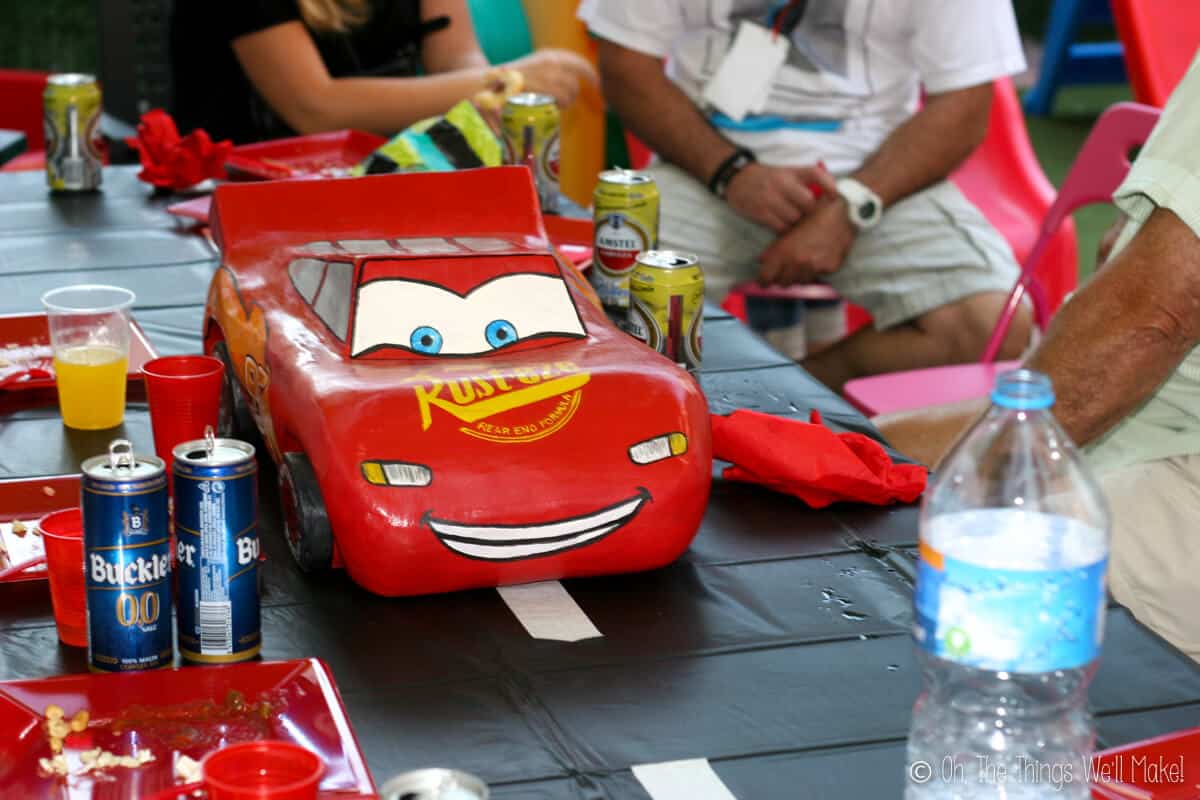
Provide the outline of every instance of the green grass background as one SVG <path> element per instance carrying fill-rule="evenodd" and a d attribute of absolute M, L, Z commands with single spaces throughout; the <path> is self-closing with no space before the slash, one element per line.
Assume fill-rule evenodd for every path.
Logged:
<path fill-rule="evenodd" d="M 0 24 L 0 66 L 57 71 L 95 71 L 97 67 L 95 17 L 98 0 L 3 0 L 3 20 Z M 1126 86 L 1068 87 L 1059 93 L 1052 117 L 1027 119 L 1030 136 L 1046 174 L 1056 185 L 1060 183 L 1098 113 L 1113 102 L 1131 97 Z M 1076 214 L 1081 275 L 1091 274 L 1098 240 L 1116 213 L 1110 208 L 1094 207 Z M 1020 26 L 1025 35 L 1040 38 L 1052 0 L 1014 0 Z M 1112 39 L 1113 30 L 1100 27 L 1085 31 L 1085 37 L 1091 39 Z M 184 2 L 204 2 L 200 0 L 176 0 Z"/>

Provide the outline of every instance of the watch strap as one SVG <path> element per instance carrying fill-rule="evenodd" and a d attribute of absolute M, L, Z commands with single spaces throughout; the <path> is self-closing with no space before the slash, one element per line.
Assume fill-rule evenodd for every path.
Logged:
<path fill-rule="evenodd" d="M 878 222 L 882 215 L 883 209 L 883 203 L 877 194 L 864 184 L 852 178 L 842 178 L 837 180 L 836 185 L 838 193 L 847 202 L 847 209 L 851 222 L 859 229 L 872 227 Z"/>
<path fill-rule="evenodd" d="M 747 148 L 738 148 L 718 166 L 709 179 L 707 186 L 712 193 L 723 199 L 731 181 L 743 168 L 757 161 L 755 154 Z"/>

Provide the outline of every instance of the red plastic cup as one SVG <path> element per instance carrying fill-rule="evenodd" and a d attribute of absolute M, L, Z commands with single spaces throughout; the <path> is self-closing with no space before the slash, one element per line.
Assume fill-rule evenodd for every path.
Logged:
<path fill-rule="evenodd" d="M 156 452 L 158 456 L 166 461 L 169 472 L 174 447 L 183 442 L 203 438 L 206 425 L 217 429 L 223 381 L 223 363 L 217 358 L 200 355 L 175 355 L 154 359 L 143 365 L 142 370 L 145 380 Z"/>
<path fill-rule="evenodd" d="M 59 638 L 64 644 L 85 648 L 88 643 L 82 516 L 80 508 L 71 508 L 50 513 L 38 521 L 37 525 L 43 539 L 54 615 Z"/>
<path fill-rule="evenodd" d="M 265 740 L 230 745 L 207 755 L 202 762 L 203 785 L 210 800 L 316 800 L 319 783 L 325 772 L 325 765 L 315 753 L 299 745 L 287 741 Z"/>

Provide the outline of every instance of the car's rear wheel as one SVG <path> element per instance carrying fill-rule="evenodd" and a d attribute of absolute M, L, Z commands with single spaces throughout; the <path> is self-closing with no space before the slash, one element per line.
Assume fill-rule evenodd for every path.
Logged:
<path fill-rule="evenodd" d="M 225 341 L 217 341 L 212 347 L 212 355 L 224 363 L 224 374 L 218 435 L 241 439 L 254 445 L 258 450 L 261 439 L 243 391 L 239 383 Z"/>
<path fill-rule="evenodd" d="M 318 482 L 310 461 L 304 453 L 284 453 L 279 466 L 278 476 L 284 536 L 293 557 L 302 571 L 308 573 L 326 570 L 332 565 L 333 535 Z"/>

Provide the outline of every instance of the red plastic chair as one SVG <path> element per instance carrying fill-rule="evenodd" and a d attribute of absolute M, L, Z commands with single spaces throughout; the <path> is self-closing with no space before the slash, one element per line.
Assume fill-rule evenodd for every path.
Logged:
<path fill-rule="evenodd" d="M 1136 101 L 1162 108 L 1190 65 L 1200 43 L 1200 5 L 1169 0 L 1112 0 L 1112 10 L 1118 33 L 1123 44 L 1127 72 Z"/>
<path fill-rule="evenodd" d="M 49 73 L 29 70 L 0 69 L 0 128 L 23 131 L 26 135 L 27 151 L 3 166 L 0 171 L 13 171 L 23 169 L 41 169 L 44 165 L 43 93 Z"/>
<path fill-rule="evenodd" d="M 1033 302 L 1035 322 L 1043 329 L 1055 309 L 1039 286 L 1051 264 L 1046 260 L 1055 236 L 1074 210 L 1091 203 L 1108 202 L 1128 171 L 1130 150 L 1146 141 L 1159 116 L 1159 109 L 1137 103 L 1117 103 L 1100 116 L 1076 158 L 1055 201 L 1046 215 L 1032 250 L 1024 260 L 1021 271 L 979 363 L 939 367 L 884 374 L 849 381 L 844 388 L 846 398 L 867 415 L 871 415 L 960 401 L 987 396 L 997 374 L 1015 366 L 1018 362 L 996 362 L 995 357 L 1023 298 L 1027 293 Z"/>
<path fill-rule="evenodd" d="M 1012 249 L 1017 263 L 1025 263 L 1032 252 L 1044 219 L 1055 200 L 1055 189 L 1042 170 L 1029 138 L 1019 99 L 1010 78 L 995 81 L 991 114 L 987 135 L 975 152 L 951 177 L 960 190 L 973 202 L 1004 237 Z M 1067 218 L 1046 246 L 1045 263 L 1039 268 L 1039 282 L 1048 313 L 1053 313 L 1077 284 L 1078 266 L 1074 222 Z"/>

